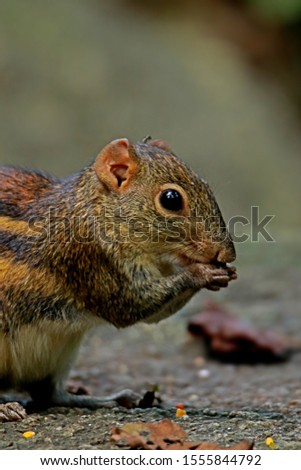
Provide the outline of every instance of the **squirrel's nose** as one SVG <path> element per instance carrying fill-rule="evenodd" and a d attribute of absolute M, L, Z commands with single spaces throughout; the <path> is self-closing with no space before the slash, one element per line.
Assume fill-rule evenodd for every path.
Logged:
<path fill-rule="evenodd" d="M 221 263 L 229 263 L 233 262 L 236 258 L 236 254 L 234 246 L 232 242 L 232 240 L 226 247 L 222 247 L 218 252 L 216 256 L 216 261 L 220 262 Z"/>

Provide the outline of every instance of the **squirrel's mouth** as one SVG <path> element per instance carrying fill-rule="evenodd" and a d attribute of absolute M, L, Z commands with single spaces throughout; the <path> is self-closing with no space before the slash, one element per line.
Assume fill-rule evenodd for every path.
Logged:
<path fill-rule="evenodd" d="M 203 261 L 193 258 L 191 258 L 185 255 L 180 255 L 179 258 L 180 264 L 184 266 L 188 266 L 192 264 L 198 263 L 202 263 Z"/>
<path fill-rule="evenodd" d="M 181 271 L 189 266 L 197 263 L 200 264 L 214 265 L 218 268 L 226 268 L 228 267 L 226 263 L 219 262 L 215 259 L 216 260 L 210 260 L 204 257 L 190 257 L 186 255 L 179 255 L 171 257 L 164 256 L 157 265 L 157 268 L 159 268 L 161 275 L 165 277 L 169 276 Z"/>
<path fill-rule="evenodd" d="M 208 264 L 213 265 L 219 268 L 225 268 L 227 265 L 227 263 L 218 261 L 215 259 L 208 260 L 210 259 L 204 257 L 194 258 L 190 257 L 186 255 L 180 255 L 179 258 L 180 262 L 182 266 L 187 266 L 198 263 L 203 264 Z"/>

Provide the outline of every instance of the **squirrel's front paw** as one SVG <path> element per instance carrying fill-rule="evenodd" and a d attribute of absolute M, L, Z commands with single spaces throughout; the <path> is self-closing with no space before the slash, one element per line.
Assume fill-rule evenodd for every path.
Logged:
<path fill-rule="evenodd" d="M 223 287 L 227 287 L 229 282 L 237 278 L 236 268 L 225 265 L 220 266 L 209 264 L 201 264 L 199 263 L 191 266 L 194 276 L 195 276 L 202 281 L 202 286 L 210 290 L 217 291 Z"/>
<path fill-rule="evenodd" d="M 237 277 L 237 271 L 235 267 L 233 266 L 223 265 L 225 266 L 222 266 L 227 272 L 229 276 L 230 280 L 234 280 L 237 279 L 238 275 Z"/>

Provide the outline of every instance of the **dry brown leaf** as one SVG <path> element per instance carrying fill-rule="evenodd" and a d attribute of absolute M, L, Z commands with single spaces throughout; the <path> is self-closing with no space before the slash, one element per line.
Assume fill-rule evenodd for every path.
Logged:
<path fill-rule="evenodd" d="M 254 442 L 250 442 L 246 440 L 243 440 L 236 444 L 230 447 L 224 447 L 212 442 L 204 442 L 199 445 L 194 449 L 197 450 L 252 450 L 254 446 Z"/>
<path fill-rule="evenodd" d="M 140 421 L 132 423 L 127 423 L 121 428 L 114 427 L 111 439 L 118 443 L 119 441 L 124 442 L 132 448 L 155 449 L 167 449 L 169 444 L 183 441 L 187 436 L 186 432 L 176 423 L 167 419 L 165 419 L 157 423 L 144 423 Z"/>
<path fill-rule="evenodd" d="M 114 427 L 112 433 L 111 440 L 120 446 L 128 446 L 132 449 L 159 450 L 204 450 L 225 449 L 248 450 L 253 449 L 253 443 L 244 440 L 232 447 L 222 447 L 215 443 L 211 442 L 191 442 L 187 441 L 187 433 L 176 423 L 167 419 L 154 423 L 144 423 L 140 421 L 132 423 L 126 423 L 122 428 Z"/>
<path fill-rule="evenodd" d="M 203 337 L 208 350 L 208 354 L 224 362 L 241 363 L 269 363 L 282 361 L 288 359 L 293 352 L 299 349 L 301 345 L 293 340 L 280 335 L 270 330 L 266 331 L 260 330 L 247 322 L 237 318 L 228 312 L 218 304 L 214 302 L 209 302 L 204 311 L 191 318 L 188 325 L 188 329 L 192 334 Z"/>
<path fill-rule="evenodd" d="M 200 443 L 192 442 L 187 441 L 182 443 L 172 444 L 168 446 L 168 450 L 252 450 L 254 446 L 254 442 L 250 442 L 246 440 L 243 440 L 237 444 L 233 446 L 228 447 L 224 447 L 217 444 L 218 443 L 208 441 Z"/>

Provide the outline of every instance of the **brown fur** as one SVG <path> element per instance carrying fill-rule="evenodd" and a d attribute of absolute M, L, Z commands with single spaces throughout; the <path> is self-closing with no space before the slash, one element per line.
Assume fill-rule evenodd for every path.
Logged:
<path fill-rule="evenodd" d="M 197 290 L 203 287 L 215 290 L 225 286 L 236 276 L 233 268 L 227 268 L 226 263 L 235 259 L 235 251 L 214 197 L 208 185 L 168 150 L 168 146 L 159 141 L 131 144 L 124 138 L 107 145 L 93 163 L 78 173 L 61 181 L 38 172 L 12 168 L 0 168 L 0 384 L 22 387 L 29 391 L 34 399 L 45 404 L 61 404 L 96 407 L 104 404 L 105 400 L 93 399 L 71 398 L 62 392 L 61 381 L 68 371 L 84 333 L 95 324 L 105 321 L 119 327 L 127 327 L 140 321 L 155 322 L 172 314 L 185 304 Z M 184 209 L 177 213 L 173 213 L 160 206 L 160 193 L 170 185 L 183 195 Z"/>

